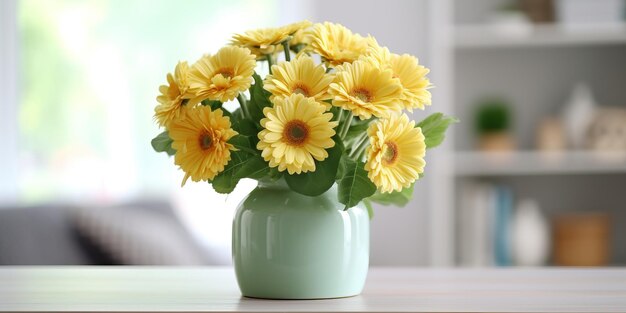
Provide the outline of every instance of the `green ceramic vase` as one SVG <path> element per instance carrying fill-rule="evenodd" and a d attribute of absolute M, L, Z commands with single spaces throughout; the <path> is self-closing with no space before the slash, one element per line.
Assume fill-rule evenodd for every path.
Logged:
<path fill-rule="evenodd" d="M 367 210 L 360 205 L 344 211 L 344 206 L 338 202 L 336 185 L 320 196 L 312 197 L 305 196 L 289 190 L 283 179 L 275 183 L 261 183 L 239 205 L 233 223 L 233 258 L 238 284 L 243 295 L 249 297 L 279 299 L 312 299 L 345 297 L 357 295 L 362 291 L 367 274 L 369 263 L 369 221 Z"/>

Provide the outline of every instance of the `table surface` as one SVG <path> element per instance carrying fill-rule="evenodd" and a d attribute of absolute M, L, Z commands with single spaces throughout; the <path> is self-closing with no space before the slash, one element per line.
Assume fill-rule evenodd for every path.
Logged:
<path fill-rule="evenodd" d="M 232 268 L 198 267 L 192 268 L 136 267 L 0 267 L 0 311 L 48 312 L 52 311 L 147 312 L 408 312 L 626 312 L 626 269 L 615 268 L 601 269 L 459 269 L 371 268 L 365 289 L 361 295 L 348 298 L 324 300 L 268 300 L 244 298 L 240 295 Z"/>

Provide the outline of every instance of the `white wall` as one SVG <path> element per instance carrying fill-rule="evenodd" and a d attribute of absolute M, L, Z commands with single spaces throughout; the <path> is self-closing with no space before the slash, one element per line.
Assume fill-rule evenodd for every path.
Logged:
<path fill-rule="evenodd" d="M 0 179 L 0 201 L 6 202 L 10 203 L 16 201 L 17 185 L 17 164 L 18 160 L 17 151 L 17 92 L 18 88 L 17 83 L 17 76 L 18 52 L 17 47 L 18 43 L 17 32 L 17 22 L 15 13 L 17 4 L 15 0 L 2 0 L 0 3 L 0 122 L 0 142 L 2 146 L 0 149 L 0 174 L 5 179 Z"/>
<path fill-rule="evenodd" d="M 428 66 L 427 23 L 427 0 L 421 0 L 359 0 L 338 1 L 334 0 L 322 0 L 309 2 L 313 13 L 311 19 L 315 22 L 327 21 L 340 23 L 358 33 L 363 35 L 370 34 L 377 38 L 379 43 L 388 47 L 392 52 L 413 54 L 419 58 L 420 62 Z M 371 264 L 381 266 L 402 266 L 427 265 L 429 258 L 427 254 L 428 240 L 428 217 L 427 212 L 428 198 L 427 189 L 428 179 L 416 184 L 414 199 L 406 208 L 384 207 L 376 207 L 374 218 L 371 225 Z M 427 115 L 423 112 L 417 112 L 416 119 Z"/>

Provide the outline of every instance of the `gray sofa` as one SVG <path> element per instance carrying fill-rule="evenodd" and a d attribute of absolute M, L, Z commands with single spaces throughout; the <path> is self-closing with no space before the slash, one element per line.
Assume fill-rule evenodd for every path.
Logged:
<path fill-rule="evenodd" d="M 210 253 L 201 249 L 179 221 L 168 203 L 156 201 L 136 201 L 108 207 L 82 206 L 57 204 L 52 205 L 21 207 L 0 207 L 0 265 L 189 265 L 212 264 Z"/>

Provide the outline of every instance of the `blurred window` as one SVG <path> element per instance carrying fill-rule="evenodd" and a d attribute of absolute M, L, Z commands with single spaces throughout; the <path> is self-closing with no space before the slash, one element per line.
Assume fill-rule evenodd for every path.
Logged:
<path fill-rule="evenodd" d="M 17 66 L 18 92 L 16 108 L 17 120 L 17 177 L 0 175 L 0 179 L 15 181 L 18 202 L 31 203 L 55 200 L 95 200 L 105 202 L 140 196 L 158 195 L 179 185 L 181 176 L 169 158 L 151 151 L 150 141 L 159 131 L 152 117 L 159 85 L 166 83 L 166 73 L 172 72 L 179 59 L 192 63 L 204 53 L 213 52 L 226 43 L 233 33 L 260 26 L 277 24 L 278 9 L 274 0 L 241 0 L 219 1 L 189 0 L 182 1 L 70 0 L 16 0 L 19 61 Z M 0 123 L 9 117 L 0 115 Z"/>

